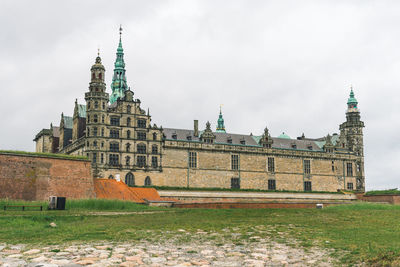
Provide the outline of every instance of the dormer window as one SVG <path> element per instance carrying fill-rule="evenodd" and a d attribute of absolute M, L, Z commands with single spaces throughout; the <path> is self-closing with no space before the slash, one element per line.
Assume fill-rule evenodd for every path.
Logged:
<path fill-rule="evenodd" d="M 307 144 L 307 149 L 312 150 L 312 145 L 311 144 Z"/>
<path fill-rule="evenodd" d="M 292 142 L 294 143 L 291 143 L 291 147 L 294 149 L 297 149 L 297 147 L 296 143 Z"/>
<path fill-rule="evenodd" d="M 245 140 L 243 138 L 241 141 L 240 139 L 240 144 L 243 145 L 245 145 Z"/>
<path fill-rule="evenodd" d="M 187 138 L 188 141 L 191 141 L 192 140 L 192 136 L 188 135 Z"/>
<path fill-rule="evenodd" d="M 227 143 L 232 144 L 232 138 L 230 137 L 227 138 Z"/>
<path fill-rule="evenodd" d="M 177 134 L 175 133 L 172 134 L 172 139 L 176 139 L 175 140 L 177 139 Z"/>

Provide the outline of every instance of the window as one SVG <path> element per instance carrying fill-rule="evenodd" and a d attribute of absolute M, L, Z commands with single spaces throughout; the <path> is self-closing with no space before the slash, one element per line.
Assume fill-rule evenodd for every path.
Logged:
<path fill-rule="evenodd" d="M 97 153 L 93 153 L 92 162 L 92 163 L 96 163 L 97 161 Z"/>
<path fill-rule="evenodd" d="M 90 145 L 89 141 L 87 141 L 87 147 L 91 146 Z M 87 156 L 89 156 L 88 153 Z"/>
<path fill-rule="evenodd" d="M 114 179 L 113 175 L 109 175 L 108 179 Z"/>
<path fill-rule="evenodd" d="M 357 172 L 359 172 L 361 171 L 360 163 L 358 163 L 356 164 Z"/>
<path fill-rule="evenodd" d="M 154 156 L 152 158 L 152 163 L 151 163 L 153 168 L 157 168 L 158 166 L 158 158 Z"/>
<path fill-rule="evenodd" d="M 101 158 L 100 161 L 102 165 L 104 162 L 104 156 L 102 152 L 101 154 Z"/>
<path fill-rule="evenodd" d="M 305 181 L 304 184 L 304 191 L 312 191 L 312 186 L 311 181 Z"/>
<path fill-rule="evenodd" d="M 144 132 L 137 132 L 137 139 L 140 140 L 146 140 L 146 133 Z"/>
<path fill-rule="evenodd" d="M 153 145 L 152 148 L 152 154 L 157 154 L 158 152 L 158 146 L 157 145 Z"/>
<path fill-rule="evenodd" d="M 126 156 L 125 160 L 127 161 L 125 162 L 128 167 L 130 164 L 130 157 L 128 156 Z"/>
<path fill-rule="evenodd" d="M 137 156 L 137 166 L 140 167 L 145 167 L 146 165 L 146 157 L 144 156 Z"/>
<path fill-rule="evenodd" d="M 94 141 L 93 144 L 94 147 L 97 147 L 97 141 Z"/>
<path fill-rule="evenodd" d="M 245 140 L 240 140 L 240 144 L 245 145 Z"/>
<path fill-rule="evenodd" d="M 104 115 L 102 115 L 102 123 L 104 123 L 105 119 Z"/>
<path fill-rule="evenodd" d="M 126 146 L 126 152 L 129 152 L 130 150 L 130 143 L 127 143 Z"/>
<path fill-rule="evenodd" d="M 95 73 L 92 73 L 92 80 L 95 79 Z"/>
<path fill-rule="evenodd" d="M 102 108 L 105 109 L 105 102 L 102 102 Z M 104 116 L 103 117 L 104 119 Z"/>
<path fill-rule="evenodd" d="M 94 127 L 93 130 L 93 136 L 97 136 L 98 130 L 97 132 L 97 127 Z"/>
<path fill-rule="evenodd" d="M 133 186 L 135 185 L 134 176 L 130 171 L 125 177 L 125 184 L 129 186 Z"/>
<path fill-rule="evenodd" d="M 104 128 L 102 128 L 101 131 L 101 136 L 104 137 Z"/>
<path fill-rule="evenodd" d="M 176 139 L 175 140 L 177 139 L 177 134 L 175 133 L 172 134 L 172 139 Z"/>
<path fill-rule="evenodd" d="M 273 157 L 268 157 L 268 172 L 273 172 L 271 173 L 275 172 L 275 168 L 274 159 Z"/>
<path fill-rule="evenodd" d="M 148 175 L 145 179 L 144 185 L 147 186 L 151 186 L 151 180 L 149 176 Z"/>
<path fill-rule="evenodd" d="M 127 126 L 130 127 L 131 125 L 131 119 L 129 118 L 127 118 Z"/>
<path fill-rule="evenodd" d="M 90 115 L 87 115 L 87 123 L 90 123 Z"/>
<path fill-rule="evenodd" d="M 191 141 L 192 140 L 192 136 L 188 135 L 187 138 L 188 141 Z"/>
<path fill-rule="evenodd" d="M 99 107 L 98 102 L 99 101 L 95 101 L 94 104 L 94 108 L 97 109 L 98 109 L 98 105 Z"/>
<path fill-rule="evenodd" d="M 99 73 L 98 77 L 100 78 L 98 79 L 102 79 L 102 73 Z"/>
<path fill-rule="evenodd" d="M 137 122 L 137 127 L 140 128 L 146 128 L 146 120 L 142 119 L 139 119 Z"/>
<path fill-rule="evenodd" d="M 189 168 L 197 168 L 197 152 L 189 152 Z"/>
<path fill-rule="evenodd" d="M 129 104 L 127 107 L 127 113 L 131 113 L 131 106 Z"/>
<path fill-rule="evenodd" d="M 332 164 L 331 169 L 332 167 L 332 172 L 336 171 L 335 170 L 334 161 L 332 161 L 331 164 Z"/>
<path fill-rule="evenodd" d="M 353 190 L 353 183 L 347 183 L 347 190 Z"/>
<path fill-rule="evenodd" d="M 119 117 L 111 117 L 110 120 L 110 124 L 114 126 L 118 126 L 120 125 L 120 121 Z"/>
<path fill-rule="evenodd" d="M 91 105 L 91 102 L 89 101 L 88 100 L 87 109 L 90 109 Z"/>
<path fill-rule="evenodd" d="M 87 136 L 90 136 L 90 130 L 88 126 L 87 129 Z"/>
<path fill-rule="evenodd" d="M 130 139 L 131 133 L 129 129 L 127 132 L 127 138 Z"/>
<path fill-rule="evenodd" d="M 110 151 L 114 152 L 118 152 L 119 150 L 119 144 L 117 143 L 110 143 Z"/>
<path fill-rule="evenodd" d="M 97 123 L 98 121 L 98 115 L 94 115 L 94 120 L 93 118 L 94 123 Z"/>
<path fill-rule="evenodd" d="M 240 179 L 238 178 L 231 178 L 231 188 L 234 189 L 240 189 Z"/>
<path fill-rule="evenodd" d="M 239 168 L 239 155 L 231 155 L 231 169 L 234 170 L 238 170 Z"/>
<path fill-rule="evenodd" d="M 157 140 L 157 134 L 155 133 L 153 133 L 153 140 Z"/>
<path fill-rule="evenodd" d="M 144 144 L 138 144 L 137 147 L 137 153 L 144 154 L 146 153 L 146 145 Z"/>
<path fill-rule="evenodd" d="M 102 149 L 104 146 L 104 142 L 102 142 L 101 145 Z"/>
<path fill-rule="evenodd" d="M 119 164 L 119 155 L 117 154 L 110 154 L 109 157 L 109 165 L 114 166 L 118 166 Z"/>
<path fill-rule="evenodd" d="M 110 130 L 110 137 L 113 138 L 119 138 L 119 130 Z"/>
<path fill-rule="evenodd" d="M 232 138 L 229 137 L 227 140 L 227 143 L 232 144 Z"/>
<path fill-rule="evenodd" d="M 352 163 L 347 163 L 347 176 L 351 176 L 349 177 L 353 176 L 353 172 Z"/>
<path fill-rule="evenodd" d="M 272 179 L 269 179 L 268 182 L 268 190 L 276 190 L 276 180 Z"/>
<path fill-rule="evenodd" d="M 310 160 L 304 160 L 303 163 L 304 169 L 304 173 L 306 174 L 310 174 L 311 172 Z"/>

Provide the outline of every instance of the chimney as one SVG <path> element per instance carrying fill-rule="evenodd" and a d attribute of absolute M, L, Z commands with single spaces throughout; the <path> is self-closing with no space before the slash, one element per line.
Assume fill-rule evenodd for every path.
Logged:
<path fill-rule="evenodd" d="M 198 120 L 194 120 L 194 136 L 197 137 L 198 137 L 199 133 L 198 128 Z"/>

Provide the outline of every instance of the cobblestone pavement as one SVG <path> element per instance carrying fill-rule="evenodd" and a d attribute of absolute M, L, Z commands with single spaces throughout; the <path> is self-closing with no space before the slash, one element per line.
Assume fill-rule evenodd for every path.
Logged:
<path fill-rule="evenodd" d="M 0 265 L 5 266 L 53 267 L 62 266 L 83 266 L 87 265 L 96 266 L 216 266 L 331 266 L 336 262 L 329 255 L 329 251 L 316 248 L 303 249 L 292 242 L 280 243 L 254 235 L 238 243 L 228 242 L 221 244 L 219 239 L 202 239 L 201 236 L 224 235 L 220 233 L 210 233 L 199 231 L 195 233 L 189 233 L 184 230 L 179 230 L 180 234 L 189 238 L 184 242 L 165 236 L 156 241 L 152 240 L 127 242 L 116 242 L 78 243 L 37 247 L 30 245 L 14 245 L 0 244 Z"/>

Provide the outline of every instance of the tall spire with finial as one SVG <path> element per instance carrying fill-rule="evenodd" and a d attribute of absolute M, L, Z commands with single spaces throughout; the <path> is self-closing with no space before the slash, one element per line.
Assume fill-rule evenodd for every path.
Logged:
<path fill-rule="evenodd" d="M 219 117 L 217 123 L 216 133 L 217 132 L 225 132 L 223 133 L 227 132 L 225 130 L 224 121 L 222 113 L 222 103 L 220 106 L 220 110 Z"/>
<path fill-rule="evenodd" d="M 124 55 L 122 45 L 122 25 L 120 25 L 119 32 L 120 35 L 118 49 L 117 47 L 116 59 L 114 65 L 114 73 L 111 85 L 112 93 L 110 96 L 110 101 L 111 103 L 115 102 L 118 98 L 123 98 L 125 94 L 124 94 L 126 90 L 128 90 L 127 82 L 126 81 Z"/>

